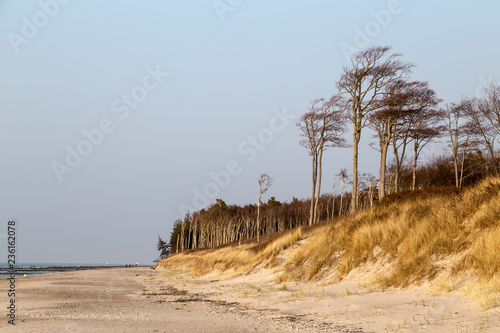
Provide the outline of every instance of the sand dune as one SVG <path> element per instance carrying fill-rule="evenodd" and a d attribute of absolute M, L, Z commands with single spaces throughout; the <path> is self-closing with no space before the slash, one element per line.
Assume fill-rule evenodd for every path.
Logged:
<path fill-rule="evenodd" d="M 276 279 L 282 274 L 278 269 L 263 269 L 257 268 L 247 275 L 231 276 L 231 272 L 220 274 L 211 273 L 207 275 L 194 278 L 180 270 L 163 270 L 159 277 L 165 284 L 178 286 L 191 294 L 203 294 L 214 300 L 225 302 L 238 302 L 238 309 L 244 309 L 246 314 L 260 312 L 270 318 L 288 318 L 290 322 L 296 324 L 295 329 L 316 332 L 494 332 L 500 332 L 500 313 L 496 308 L 484 311 L 474 302 L 467 297 L 463 297 L 456 291 L 444 293 L 436 290 L 435 285 L 425 285 L 403 289 L 391 289 L 379 290 L 362 283 L 370 274 L 360 269 L 354 271 L 339 283 L 306 283 L 280 282 Z"/>

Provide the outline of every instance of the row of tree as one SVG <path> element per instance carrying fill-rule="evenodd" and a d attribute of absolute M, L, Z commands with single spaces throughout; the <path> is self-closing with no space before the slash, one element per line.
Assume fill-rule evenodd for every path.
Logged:
<path fill-rule="evenodd" d="M 412 150 L 412 178 L 411 189 L 417 188 L 417 171 L 419 158 L 425 146 L 436 139 L 447 137 L 453 163 L 456 187 L 462 187 L 464 179 L 473 175 L 480 169 L 486 167 L 487 173 L 497 175 L 499 168 L 494 146 L 500 131 L 500 86 L 493 83 L 486 87 L 484 97 L 465 98 L 459 103 L 442 105 L 442 101 L 430 87 L 428 82 L 410 80 L 410 75 L 414 65 L 401 61 L 401 54 L 391 52 L 391 48 L 377 46 L 355 54 L 351 59 L 351 66 L 344 67 L 340 79 L 336 82 L 337 92 L 329 99 L 317 99 L 312 101 L 309 109 L 300 119 L 297 125 L 300 129 L 303 139 L 301 143 L 312 157 L 312 192 L 309 224 L 317 223 L 317 199 L 320 195 L 322 172 L 322 159 L 325 149 L 332 147 L 348 147 L 344 136 L 348 123 L 352 125 L 353 136 L 352 140 L 353 160 L 351 212 L 357 212 L 359 203 L 359 181 L 358 177 L 359 145 L 364 128 L 371 128 L 376 134 L 379 143 L 370 145 L 380 152 L 380 171 L 378 179 L 378 198 L 382 199 L 388 191 L 399 192 L 403 166 L 409 154 L 408 150 Z M 488 155 L 483 164 L 466 166 L 466 157 L 474 151 Z M 391 185 L 387 181 L 387 156 L 392 147 L 395 180 Z"/>
<path fill-rule="evenodd" d="M 294 199 L 289 203 L 285 202 L 281 203 L 272 196 L 268 201 L 243 206 L 233 205 L 227 205 L 223 200 L 219 199 L 208 208 L 195 212 L 175 221 L 169 240 L 165 241 L 159 235 L 158 247 L 162 259 L 169 254 L 197 248 L 214 247 L 232 242 L 240 242 L 246 239 L 307 225 L 310 218 L 310 199 Z M 343 189 L 352 185 L 352 180 L 345 170 L 341 170 L 334 178 L 332 193 L 323 194 L 316 198 L 318 203 L 317 220 L 326 220 L 336 216 L 350 214 L 350 201 L 352 197 L 352 193 Z M 423 188 L 449 186 L 455 186 L 455 177 L 453 156 L 443 154 L 432 158 L 418 167 L 415 188 Z M 489 175 L 491 170 L 488 162 L 480 151 L 471 151 L 464 157 L 464 169 L 469 171 L 462 181 L 463 187 L 475 184 Z M 358 197 L 358 209 L 365 209 L 374 205 L 379 199 L 379 194 L 376 176 L 369 174 L 360 174 L 358 180 L 360 189 Z M 413 190 L 413 167 L 411 159 L 407 159 L 400 168 L 399 177 L 399 191 L 405 191 Z M 387 187 L 388 193 L 395 193 L 396 165 L 394 160 L 387 165 Z M 500 153 L 496 150 L 495 155 L 498 159 Z"/>
<path fill-rule="evenodd" d="M 315 99 L 297 124 L 301 131 L 302 139 L 299 143 L 305 147 L 312 158 L 312 194 L 310 200 L 294 200 L 290 203 L 281 203 L 272 198 L 265 204 L 261 202 L 261 197 L 270 187 L 273 179 L 263 173 L 258 180 L 259 192 L 257 205 L 228 206 L 221 199 L 206 209 L 186 215 L 185 220 L 177 220 L 168 243 L 159 238 L 158 247 L 163 257 L 168 253 L 203 247 L 212 247 L 253 237 L 259 241 L 260 235 L 312 224 L 324 219 L 372 206 L 375 201 L 383 199 L 386 194 L 432 186 L 454 185 L 459 188 L 471 184 L 489 175 L 499 175 L 499 155 L 494 146 L 500 132 L 500 86 L 492 83 L 486 88 L 482 97 L 464 98 L 458 103 L 443 104 L 426 82 L 410 80 L 410 75 L 414 65 L 402 61 L 399 53 L 391 53 L 391 48 L 376 46 L 355 54 L 351 57 L 351 65 L 344 67 L 338 82 L 336 93 L 329 99 Z M 322 171 L 322 159 L 327 148 L 340 148 L 353 147 L 353 171 L 350 176 L 344 169 L 333 180 L 333 194 L 321 195 Z M 358 173 L 359 145 L 364 128 L 371 128 L 376 134 L 377 141 L 369 145 L 380 152 L 380 168 L 378 177 Z M 420 167 L 419 162 L 424 146 L 443 138 L 449 148 L 441 156 L 433 156 Z M 348 142 L 344 137 L 350 123 L 352 127 L 352 142 Z M 348 183 L 352 187 L 350 193 L 343 189 Z M 388 161 L 389 150 L 393 157 Z M 339 186 L 341 194 L 337 195 L 336 191 Z"/>

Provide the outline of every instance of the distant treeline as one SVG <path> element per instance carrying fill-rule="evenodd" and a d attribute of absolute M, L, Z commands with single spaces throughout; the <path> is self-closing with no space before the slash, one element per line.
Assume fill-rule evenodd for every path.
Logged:
<path fill-rule="evenodd" d="M 176 220 L 168 242 L 159 238 L 158 249 L 161 253 L 160 257 L 165 257 L 169 254 L 199 248 L 211 248 L 233 242 L 237 242 L 257 236 L 257 204 L 249 204 L 244 206 L 228 205 L 221 199 L 217 199 L 210 207 L 186 215 L 183 220 Z M 260 235 L 278 232 L 308 225 L 310 209 L 310 199 L 299 199 L 295 198 L 290 202 L 281 202 L 272 197 L 261 205 L 260 220 Z M 417 188 L 452 186 L 456 184 L 453 163 L 451 157 L 443 155 L 431 159 L 417 170 Z M 319 198 L 318 209 L 319 221 L 326 220 L 336 216 L 348 214 L 352 192 L 347 192 L 342 194 L 338 193 L 333 201 L 333 193 L 324 194 Z M 467 175 L 463 181 L 463 186 L 470 186 L 492 174 L 494 169 L 480 151 L 468 153 L 464 162 Z M 378 189 L 376 184 L 369 186 L 370 180 L 373 176 L 364 174 L 360 176 L 362 188 L 359 194 L 359 208 L 366 209 L 378 202 Z M 413 179 L 411 163 L 407 163 L 400 176 L 399 191 L 411 190 Z M 395 177 L 393 164 L 388 166 L 388 194 L 395 193 L 395 187 L 391 186 Z M 349 179 L 345 179 L 345 183 L 349 183 Z"/>
<path fill-rule="evenodd" d="M 246 239 L 256 237 L 258 232 L 262 235 L 291 229 L 308 224 L 309 218 L 310 201 L 295 198 L 289 203 L 283 203 L 272 197 L 267 202 L 261 203 L 260 212 L 260 230 L 257 230 L 257 204 L 249 204 L 244 206 L 228 205 L 221 199 L 217 199 L 215 203 L 206 209 L 186 215 L 184 219 L 175 221 L 168 246 L 169 253 L 174 253 L 196 248 L 216 247 L 227 243 L 240 241 Z M 322 220 L 330 218 L 334 214 L 338 214 L 340 207 L 340 198 L 337 196 L 334 209 L 331 195 L 324 195 L 320 198 L 319 211 Z M 348 205 L 348 200 L 344 199 L 344 210 Z"/>

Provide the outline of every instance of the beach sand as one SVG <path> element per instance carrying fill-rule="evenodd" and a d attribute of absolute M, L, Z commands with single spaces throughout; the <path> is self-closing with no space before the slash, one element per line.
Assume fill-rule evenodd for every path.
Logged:
<path fill-rule="evenodd" d="M 28 277 L 17 277 L 16 282 L 16 326 L 9 325 L 7 316 L 3 314 L 0 324 L 0 332 L 170 332 L 285 332 L 293 329 L 286 319 L 281 321 L 263 316 L 259 313 L 247 313 L 235 303 L 218 301 L 209 294 L 190 294 L 157 278 L 161 272 L 146 268 L 137 268 L 116 268 L 45 274 Z M 1 279 L 0 284 L 0 305 L 6 315 L 9 298 L 7 292 L 9 284 L 7 279 Z"/>
<path fill-rule="evenodd" d="M 9 325 L 7 316 L 2 314 L 0 325 L 0 332 L 197 332 L 476 332 L 500 332 L 500 315 L 496 309 L 482 311 L 471 301 L 460 296 L 455 292 L 443 294 L 431 294 L 423 287 L 417 287 L 406 290 L 378 291 L 363 287 L 354 281 L 337 284 L 322 285 L 318 283 L 276 283 L 278 272 L 261 269 L 251 274 L 232 277 L 230 272 L 220 275 L 213 273 L 196 279 L 178 270 L 139 268 L 133 267 L 104 269 L 46 274 L 16 278 L 16 326 Z M 9 299 L 7 295 L 8 280 L 3 278 L 0 282 L 0 305 L 6 315 Z"/>
<path fill-rule="evenodd" d="M 228 272 L 221 274 L 211 273 L 207 275 L 194 278 L 181 270 L 163 270 L 159 277 L 163 283 L 178 286 L 192 294 L 201 293 L 223 302 L 236 301 L 239 309 L 245 309 L 246 313 L 259 312 L 269 318 L 287 318 L 290 326 L 299 331 L 312 332 L 500 332 L 500 308 L 483 310 L 472 300 L 462 295 L 459 290 L 444 293 L 436 289 L 435 285 L 427 284 L 401 289 L 392 288 L 383 290 L 365 282 L 372 273 L 361 270 L 355 270 L 340 283 L 310 282 L 306 283 L 282 282 L 279 278 L 282 272 L 278 269 L 255 268 L 250 274 L 238 275 Z"/>

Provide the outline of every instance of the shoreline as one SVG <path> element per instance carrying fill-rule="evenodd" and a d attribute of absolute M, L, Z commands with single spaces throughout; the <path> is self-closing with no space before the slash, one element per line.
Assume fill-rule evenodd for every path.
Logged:
<path fill-rule="evenodd" d="M 123 268 L 101 269 L 40 274 L 30 277 L 16 277 L 16 326 L 7 323 L 7 316 L 1 315 L 0 332 L 149 332 L 270 332 L 311 331 L 290 317 L 273 318 L 240 306 L 238 302 L 228 302 L 219 300 L 210 293 L 193 293 L 179 285 L 172 284 L 160 277 L 163 272 L 149 268 Z M 6 309 L 9 300 L 7 296 L 8 279 L 0 279 L 0 308 Z M 337 332 L 360 332 L 340 330 Z"/>
<path fill-rule="evenodd" d="M 229 273 L 219 274 L 215 272 L 199 277 L 192 277 L 180 269 L 170 270 L 160 268 L 129 267 L 40 274 L 33 277 L 16 277 L 16 326 L 7 324 L 7 316 L 1 314 L 0 332 L 208 332 L 337 332 L 352 333 L 393 331 L 410 332 L 495 332 L 500 326 L 500 314 L 497 310 L 481 311 L 470 301 L 453 292 L 442 294 L 431 294 L 423 287 L 415 287 L 402 290 L 376 290 L 359 284 L 355 278 L 336 284 L 302 283 L 280 283 L 276 282 L 277 271 L 258 268 L 250 274 L 234 276 Z M 0 307 L 5 312 L 9 300 L 7 296 L 8 279 L 0 279 Z"/>

